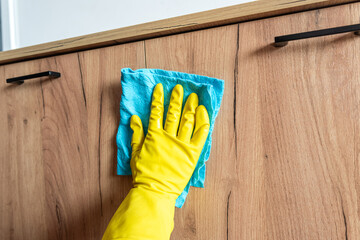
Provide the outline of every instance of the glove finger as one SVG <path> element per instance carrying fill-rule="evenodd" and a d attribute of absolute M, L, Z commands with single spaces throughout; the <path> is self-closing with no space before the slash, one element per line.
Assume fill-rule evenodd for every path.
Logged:
<path fill-rule="evenodd" d="M 201 105 L 197 107 L 195 117 L 195 128 L 193 136 L 191 140 L 191 143 L 197 146 L 202 148 L 205 143 L 206 140 L 209 132 L 210 125 L 208 113 L 206 109 L 203 105 Z"/>
<path fill-rule="evenodd" d="M 188 98 L 185 104 L 182 116 L 181 115 L 181 120 L 178 135 L 178 139 L 185 142 L 190 142 L 190 140 L 192 133 L 194 129 L 195 119 L 195 112 L 198 105 L 198 98 L 197 94 L 193 93 L 188 97 Z"/>
<path fill-rule="evenodd" d="M 141 120 L 137 115 L 133 115 L 131 118 L 130 123 L 130 127 L 133 131 L 132 140 L 131 139 L 132 154 L 133 154 L 139 151 L 141 148 L 144 141 L 144 133 L 142 124 Z"/>
<path fill-rule="evenodd" d="M 164 130 L 168 133 L 173 136 L 176 136 L 177 130 L 178 130 L 181 113 L 182 108 L 183 96 L 183 87 L 179 84 L 174 87 L 174 88 L 172 92 L 169 106 L 165 122 Z"/>
<path fill-rule="evenodd" d="M 163 87 L 161 83 L 160 83 L 155 86 L 153 93 L 151 107 L 151 112 L 149 122 L 149 130 L 151 130 L 162 129 L 163 123 L 164 102 L 164 96 Z"/>

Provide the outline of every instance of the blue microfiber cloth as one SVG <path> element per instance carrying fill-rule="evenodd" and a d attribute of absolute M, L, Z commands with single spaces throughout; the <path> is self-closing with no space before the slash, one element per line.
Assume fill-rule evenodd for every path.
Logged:
<path fill-rule="evenodd" d="M 224 81 L 213 78 L 191 74 L 157 69 L 143 69 L 133 70 L 129 68 L 125 68 L 121 70 L 121 79 L 122 93 L 120 105 L 120 122 L 116 139 L 118 149 L 117 160 L 117 171 L 118 175 L 131 175 L 130 161 L 131 157 L 131 140 L 133 132 L 130 127 L 130 119 L 132 115 L 138 115 L 142 121 L 143 127 L 146 135 L 147 131 L 153 90 L 157 83 L 162 83 L 164 90 L 164 120 L 165 120 L 172 90 L 177 84 L 181 84 L 184 90 L 184 97 L 183 106 L 188 96 L 194 91 L 199 97 L 199 104 L 204 105 L 208 111 L 210 122 L 210 131 L 195 170 L 189 182 L 180 196 L 176 199 L 176 207 L 181 208 L 184 203 L 189 190 L 190 186 L 200 187 L 204 187 L 205 175 L 206 168 L 205 163 L 209 158 L 212 140 L 211 136 L 216 118 L 220 107 L 224 89 Z"/>

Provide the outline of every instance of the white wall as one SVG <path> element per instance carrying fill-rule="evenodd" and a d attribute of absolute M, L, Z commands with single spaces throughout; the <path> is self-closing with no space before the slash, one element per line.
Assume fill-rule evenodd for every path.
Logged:
<path fill-rule="evenodd" d="M 3 50 L 11 49 L 53 41 L 98 32 L 167 18 L 228 6 L 254 1 L 255 0 L 145 0 L 129 0 L 125 1 L 117 0 L 12 0 L 1 0 L 1 4 L 3 41 Z"/>

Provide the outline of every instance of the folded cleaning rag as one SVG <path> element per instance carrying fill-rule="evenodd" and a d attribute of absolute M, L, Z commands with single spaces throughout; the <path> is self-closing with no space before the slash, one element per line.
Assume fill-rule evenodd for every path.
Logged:
<path fill-rule="evenodd" d="M 146 135 L 148 126 L 153 89 L 158 83 L 162 83 L 164 90 L 164 116 L 166 116 L 172 90 L 177 84 L 183 85 L 184 93 L 183 107 L 188 96 L 193 92 L 197 93 L 199 100 L 199 105 L 204 105 L 208 111 L 210 122 L 210 127 L 209 134 L 192 177 L 182 193 L 176 200 L 176 207 L 181 208 L 184 203 L 189 190 L 190 186 L 200 187 L 204 187 L 205 175 L 206 168 L 205 163 L 209 158 L 211 146 L 211 137 L 216 117 L 220 107 L 224 89 L 224 81 L 215 78 L 178 72 L 155 69 L 143 69 L 133 70 L 129 68 L 125 68 L 121 70 L 121 79 L 122 93 L 120 105 L 120 122 L 116 138 L 118 150 L 117 159 L 117 171 L 118 175 L 131 175 L 130 161 L 131 157 L 131 140 L 133 132 L 130 127 L 130 119 L 132 115 L 138 115 L 142 121 L 145 134 Z"/>

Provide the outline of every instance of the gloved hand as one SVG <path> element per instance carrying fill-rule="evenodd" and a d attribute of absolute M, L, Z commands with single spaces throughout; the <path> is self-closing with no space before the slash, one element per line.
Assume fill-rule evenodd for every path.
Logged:
<path fill-rule="evenodd" d="M 102 239 L 169 239 L 173 228 L 175 201 L 186 186 L 192 175 L 208 135 L 210 125 L 208 114 L 204 106 L 198 106 L 198 96 L 193 92 L 187 99 L 181 116 L 183 96 L 183 89 L 181 85 L 176 85 L 172 92 L 170 103 L 164 127 L 163 126 L 164 102 L 163 86 L 159 84 L 154 88 L 148 132 L 145 138 L 141 121 L 139 117 L 135 115 L 131 118 L 130 128 L 134 131 L 131 144 L 132 150 L 131 166 L 134 186 L 129 193 L 111 220 Z"/>

